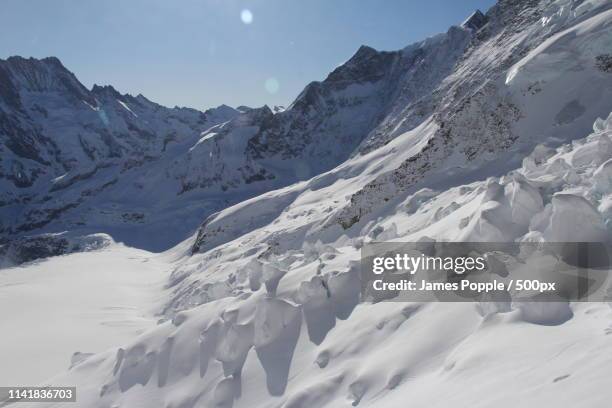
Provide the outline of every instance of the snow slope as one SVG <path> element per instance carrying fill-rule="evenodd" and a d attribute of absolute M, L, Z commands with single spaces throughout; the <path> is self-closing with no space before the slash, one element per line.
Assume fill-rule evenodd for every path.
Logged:
<path fill-rule="evenodd" d="M 99 353 L 130 339 L 155 326 L 156 320 L 154 313 L 162 292 L 167 264 L 157 261 L 150 253 L 116 244 L 112 244 L 107 248 L 96 251 L 61 256 L 16 267 L 0 270 L 0 331 L 3 335 L 0 357 L 3 363 L 0 372 L 0 383 L 8 385 L 36 384 L 69 367 L 74 353 Z"/>
<path fill-rule="evenodd" d="M 607 65 L 612 41 L 612 4 L 608 1 L 502 1 L 475 21 L 392 54 L 364 48 L 323 82 L 311 84 L 289 109 L 275 114 L 266 109 L 248 109 L 231 121 L 211 129 L 189 147 L 185 187 L 202 197 L 225 184 L 227 194 L 250 195 L 205 218 L 193 236 L 161 255 L 141 255 L 168 273 L 154 303 L 161 322 L 143 333 L 83 359 L 44 383 L 78 386 L 78 407 L 372 407 L 522 406 L 607 407 L 611 397 L 607 386 L 612 370 L 612 308 L 606 303 L 375 303 L 359 301 L 360 247 L 370 241 L 415 241 L 422 238 L 458 241 L 603 241 L 612 245 L 612 76 Z M 354 112 L 373 122 L 360 123 L 353 151 L 340 158 L 325 142 L 329 136 L 344 138 L 331 128 L 347 126 Z M 105 259 L 82 253 L 83 261 L 121 262 L 125 255 L 112 245 Z M 441 71 L 432 69 L 448 45 L 461 51 Z M 287 186 L 257 195 L 245 181 L 256 174 L 264 189 Z M 406 72 L 406 82 L 393 97 L 379 92 L 400 78 Z M 300 167 L 300 158 L 320 157 L 322 164 L 314 170 Z M 293 162 L 297 172 L 280 181 L 269 174 L 287 174 L 284 167 Z M 436 80 L 418 82 L 425 73 L 434 75 Z M 15 345 L 15 356 L 25 351 Z"/>
<path fill-rule="evenodd" d="M 527 154 L 535 144 L 552 137 L 556 144 L 587 131 L 595 117 L 607 114 L 609 95 L 609 1 L 501 1 L 483 15 L 476 13 L 460 26 L 452 26 L 448 31 L 390 53 L 364 46 L 323 80 L 310 83 L 287 109 L 273 111 L 267 107 L 236 110 L 223 106 L 204 112 L 183 108 L 167 109 L 138 96 L 122 95 L 109 86 L 86 90 L 57 59 L 29 60 L 14 57 L 0 63 L 1 172 L 0 231 L 3 242 L 20 236 L 67 231 L 82 235 L 104 232 L 129 245 L 156 251 L 167 249 L 190 236 L 205 217 L 251 197 L 311 178 L 335 167 L 350 157 L 369 152 L 432 119 L 439 127 L 434 138 L 417 154 L 406 156 L 407 161 L 368 186 L 374 200 L 384 185 L 389 199 L 426 175 L 460 165 L 481 168 L 483 160 L 500 160 L 500 155 L 513 148 L 510 158 Z M 359 208 L 352 204 L 345 209 L 340 221 L 347 226 L 357 220 Z M 355 196 L 355 201 L 370 201 L 366 190 Z M 504 171 L 518 164 L 506 163 Z"/>
<path fill-rule="evenodd" d="M 155 104 L 144 97 L 121 94 L 110 86 L 95 86 L 89 91 L 55 57 L 40 60 L 11 57 L 0 62 L 0 242 L 43 232 L 56 233 L 81 229 L 82 234 L 109 232 L 116 238 L 145 246 L 140 238 L 151 231 L 130 235 L 127 231 L 143 223 L 146 213 L 160 211 L 154 207 L 143 210 L 143 202 L 133 192 L 142 189 L 145 183 L 139 181 L 153 172 L 162 173 L 172 159 L 195 143 L 202 132 L 214 125 L 226 122 L 240 113 L 225 105 L 203 112 L 186 108 L 168 108 Z M 177 187 L 167 184 L 149 194 L 156 194 L 158 205 L 163 207 L 163 197 L 175 198 Z M 153 241 L 147 247 L 155 248 L 183 238 L 184 230 L 168 236 L 163 244 Z M 101 197 L 108 189 L 115 189 L 114 195 L 130 199 L 120 203 L 107 196 Z M 150 221 L 150 229 L 161 227 Z M 165 213 L 171 212 L 166 204 Z"/>
<path fill-rule="evenodd" d="M 395 152 L 415 148 L 436 130 L 427 127 L 409 132 L 383 147 L 315 179 L 246 202 L 222 212 L 208 224 L 211 230 L 228 232 L 204 248 L 201 234 L 164 255 L 163 260 L 172 265 L 171 298 L 164 310 L 168 320 L 119 347 L 92 356 L 47 383 L 77 385 L 80 394 L 76 406 L 91 407 L 130 406 L 221 407 L 339 407 L 348 406 L 397 407 L 409 400 L 416 406 L 513 406 L 606 407 L 610 397 L 605 391 L 611 368 L 612 307 L 606 303 L 483 304 L 463 303 L 359 303 L 359 249 L 362 243 L 376 240 L 407 241 L 426 236 L 437 239 L 494 240 L 566 240 L 568 232 L 587 234 L 582 239 L 611 239 L 610 184 L 608 171 L 612 150 L 601 148 L 609 145 L 612 134 L 612 113 L 606 120 L 598 119 L 591 135 L 553 149 L 540 146 L 524 160 L 523 166 L 501 177 L 494 177 L 438 191 L 431 189 L 408 194 L 401 203 L 352 232 L 327 223 L 339 193 L 350 189 L 350 170 L 356 171 L 353 182 L 365 183 L 372 168 L 384 167 Z"/>

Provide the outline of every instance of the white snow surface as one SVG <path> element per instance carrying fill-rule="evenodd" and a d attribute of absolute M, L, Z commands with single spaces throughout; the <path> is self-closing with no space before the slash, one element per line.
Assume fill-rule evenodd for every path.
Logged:
<path fill-rule="evenodd" d="M 2 334 L 0 385 L 37 384 L 52 376 L 58 371 L 69 367 L 73 353 L 99 353 L 130 339 L 155 326 L 155 306 L 159 302 L 165 280 L 167 264 L 158 262 L 150 253 L 116 244 L 100 250 L 55 257 L 11 268 L 0 270 L 0 330 Z"/>
<path fill-rule="evenodd" d="M 458 170 L 481 170 L 485 161 L 498 163 L 498 175 L 512 168 L 539 142 L 555 146 L 584 134 L 597 116 L 608 115 L 612 89 L 605 62 L 609 56 L 611 2 L 599 0 L 563 0 L 519 1 L 502 0 L 487 12 L 487 21 L 478 31 L 458 26 L 392 53 L 363 46 L 324 80 L 310 83 L 285 111 L 266 108 L 235 110 L 224 105 L 204 112 L 183 108 L 166 109 L 140 96 L 122 95 L 111 87 L 84 88 L 57 59 L 29 60 L 14 58 L 0 62 L 3 80 L 0 122 L 4 131 L 0 135 L 0 239 L 68 230 L 83 235 L 103 232 L 128 245 L 155 251 L 165 250 L 190 236 L 206 216 L 257 195 L 312 178 L 341 164 L 348 158 L 370 152 L 431 120 L 440 126 L 430 146 L 423 146 L 423 151 L 403 158 L 407 161 L 420 155 L 417 165 L 403 162 L 405 184 L 444 178 Z M 405 186 L 393 186 L 383 173 L 376 183 L 384 185 L 386 200 L 405 193 Z M 343 215 L 345 224 L 352 222 L 355 208 L 347 208 Z M 379 190 L 373 188 L 372 206 L 365 211 L 376 211 Z"/>
<path fill-rule="evenodd" d="M 610 397 L 605 390 L 612 371 L 612 308 L 606 303 L 572 303 L 516 304 L 503 311 L 490 304 L 454 303 L 358 303 L 359 248 L 363 242 L 378 240 L 411 241 L 424 236 L 452 240 L 565 240 L 568 230 L 588 235 L 579 239 L 610 239 L 610 190 L 599 182 L 603 167 L 612 157 L 612 150 L 604 150 L 612 134 L 612 115 L 596 122 L 592 134 L 554 149 L 539 145 L 524 161 L 523 166 L 504 175 L 455 186 L 444 191 L 419 190 L 382 214 L 347 230 L 329 222 L 343 197 L 394 163 L 394 156 L 424 143 L 434 130 L 431 124 L 407 133 L 383 147 L 312 180 L 255 198 L 221 212 L 203 228 L 219 234 L 192 256 L 188 255 L 196 237 L 161 255 L 137 254 L 138 268 L 124 273 L 146 273 L 141 266 L 153 261 L 156 269 L 172 270 L 169 287 L 156 304 L 169 319 L 117 347 L 81 359 L 69 369 L 44 383 L 78 386 L 76 407 L 350 407 L 397 407 L 409 402 L 417 407 L 478 406 L 606 407 Z M 97 263 L 105 270 L 134 256 L 131 250 L 113 245 L 95 257 L 77 253 L 23 268 L 27 274 L 54 262 L 77 260 L 84 270 Z M 13 358 L 31 358 L 22 343 L 9 350 Z M 86 340 L 78 350 L 96 350 Z M 72 284 L 91 285 L 85 279 Z M 82 330 L 66 327 L 68 334 Z M 16 268 L 8 271 L 18 277 Z"/>
<path fill-rule="evenodd" d="M 609 407 L 612 396 L 608 390 L 612 371 L 612 308 L 606 303 L 477 304 L 465 303 L 359 303 L 360 247 L 370 241 L 415 241 L 424 237 L 453 241 L 612 241 L 612 74 L 595 65 L 598 56 L 608 53 L 612 38 L 610 1 L 540 1 L 540 12 L 518 18 L 535 18 L 534 23 L 512 26 L 472 48 L 440 86 L 462 101 L 445 105 L 434 115 L 427 103 L 409 106 L 425 113 L 417 125 L 405 123 L 400 105 L 390 108 L 395 114 L 364 139 L 364 150 L 330 170 L 290 185 L 240 202 L 207 217 L 193 236 L 160 255 L 114 245 L 88 253 L 74 254 L 0 271 L 9 283 L 0 290 L 0 322 L 0 328 L 49 340 L 39 379 L 44 384 L 77 386 L 77 403 L 48 404 L 53 407 L 120 408 L 158 407 L 189 408 L 214 407 L 252 408 L 371 407 Z M 248 138 L 259 131 L 257 114 L 270 121 L 267 112 L 252 110 L 230 122 L 219 124 L 177 150 L 177 162 L 187 147 L 189 160 L 181 165 L 187 185 L 202 185 L 213 174 L 237 176 L 237 164 L 251 163 L 242 155 Z M 432 46 L 453 39 L 447 46 L 464 44 L 464 31 L 450 32 L 404 49 L 404 58 L 426 44 L 433 61 L 441 57 Z M 15 368 L 22 359 L 36 363 L 27 341 L 13 341 L 1 351 Z M 38 278 L 56 288 L 62 299 L 47 310 L 37 309 Z M 168 165 L 155 163 L 138 171 L 144 185 L 159 184 L 169 176 L 155 173 Z M 495 30 L 506 8 L 521 2 L 502 1 L 483 30 Z M 370 84 L 344 88 L 338 95 L 372 91 Z M 261 149 L 267 167 L 289 166 Z M 108 197 L 117 197 L 132 186 L 120 183 Z M 54 333 L 50 316 L 60 315 L 60 333 Z M 361 49 L 361 57 L 383 58 L 372 49 Z M 83 270 L 98 275 L 95 290 Z M 342 110 L 334 118 L 341 124 L 350 120 Z M 335 73 L 342 79 L 355 66 Z M 77 299 L 80 306 L 76 317 L 72 301 Z M 358 111 L 371 113 L 367 102 Z M 327 146 L 315 144 L 310 153 Z"/>

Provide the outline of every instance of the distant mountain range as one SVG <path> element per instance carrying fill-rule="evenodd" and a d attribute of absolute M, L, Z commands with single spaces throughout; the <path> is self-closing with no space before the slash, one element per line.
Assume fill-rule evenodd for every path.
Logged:
<path fill-rule="evenodd" d="M 533 244 L 529 253 L 486 252 L 491 280 L 507 275 L 511 265 L 530 278 L 529 256 L 542 257 L 547 272 L 565 274 L 566 260 L 536 248 L 546 242 L 597 242 L 612 254 L 612 3 L 608 0 L 501 0 L 485 13 L 475 12 L 460 26 L 392 53 L 364 47 L 321 82 L 312 82 L 286 109 L 220 107 L 206 112 L 158 106 L 141 96 L 122 95 L 108 86 L 86 90 L 56 59 L 32 60 L 13 58 L 0 62 L 0 266 L 74 252 L 90 251 L 2 270 L 0 327 L 7 327 L 9 345 L 0 350 L 12 376 L 26 359 L 29 367 L 62 368 L 47 384 L 77 386 L 77 402 L 44 404 L 55 407 L 279 408 L 398 407 L 606 407 L 610 405 L 611 311 L 607 302 L 571 302 L 539 294 L 514 301 L 510 289 L 476 302 L 403 302 L 393 290 L 381 294 L 362 293 L 363 245 L 379 242 L 418 242 L 434 252 L 441 241 L 472 243 L 495 242 Z M 612 293 L 605 269 L 591 275 L 603 293 Z M 79 348 L 59 366 L 57 349 L 65 353 L 67 343 Z M 129 246 L 168 251 L 156 255 Z M 577 292 L 585 293 L 582 279 L 576 279 Z M 92 333 L 109 334 L 98 344 Z"/>
<path fill-rule="evenodd" d="M 509 149 L 525 151 L 550 136 L 582 134 L 596 116 L 604 116 L 609 106 L 608 90 L 597 83 L 609 84 L 605 65 L 606 51 L 587 57 L 584 76 L 572 77 L 573 98 L 559 94 L 558 84 L 565 80 L 563 65 L 551 67 L 557 77 L 531 81 L 521 71 L 511 84 L 508 69 L 570 23 L 575 24 L 609 5 L 585 3 L 574 10 L 575 18 L 566 12 L 548 17 L 534 1 L 501 1 L 485 14 L 476 12 L 461 25 L 395 52 L 378 51 L 363 45 L 351 59 L 331 72 L 324 81 L 310 83 L 287 109 L 217 107 L 204 112 L 186 108 L 165 108 L 141 96 L 123 95 L 110 86 L 95 86 L 89 91 L 55 57 L 39 60 L 13 57 L 0 62 L 0 237 L 3 241 L 43 233 L 68 231 L 74 235 L 103 232 L 131 245 L 158 251 L 171 247 L 190 235 L 205 217 L 244 199 L 322 174 L 350 158 L 375 150 L 402 134 L 432 120 L 439 128 L 417 154 L 409 156 L 395 171 L 380 176 L 355 196 L 339 215 L 339 222 L 347 228 L 359 220 L 361 213 L 372 211 L 382 196 L 387 200 L 434 171 L 454 172 L 453 166 L 478 167 L 475 163 L 496 158 Z"/>

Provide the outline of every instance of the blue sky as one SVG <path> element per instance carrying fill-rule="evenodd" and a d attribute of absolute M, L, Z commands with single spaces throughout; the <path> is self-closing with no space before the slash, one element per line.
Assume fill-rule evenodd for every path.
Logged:
<path fill-rule="evenodd" d="M 493 0 L 173 0 L 0 0 L 0 58 L 16 55 L 39 57 L 56 56 L 89 88 L 94 84 L 111 84 L 120 91 L 135 94 L 142 93 L 150 99 L 168 106 L 188 106 L 201 109 L 221 104 L 258 106 L 289 104 L 309 81 L 323 79 L 335 67 L 348 59 L 362 43 L 382 50 L 394 50 L 447 29 L 451 24 L 458 24 L 477 7 L 484 11 L 494 4 Z"/>

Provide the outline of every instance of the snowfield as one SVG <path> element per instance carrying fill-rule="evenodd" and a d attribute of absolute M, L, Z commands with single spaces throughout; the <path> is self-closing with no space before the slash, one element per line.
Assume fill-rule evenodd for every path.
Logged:
<path fill-rule="evenodd" d="M 106 176 L 121 174 L 117 181 L 64 211 L 36 232 L 72 225 L 67 235 L 16 235 L 35 248 L 24 255 L 67 253 L 92 239 L 90 232 L 129 237 L 127 245 L 115 242 L 0 270 L 0 332 L 2 337 L 0 382 L 77 386 L 77 403 L 20 404 L 24 407 L 140 408 L 206 408 L 477 407 L 609 407 L 612 400 L 612 303 L 514 303 L 510 302 L 450 303 L 368 302 L 360 300 L 360 251 L 365 243 L 384 241 L 550 242 L 581 241 L 612 243 L 612 2 L 597 0 L 501 1 L 485 14 L 474 13 L 462 26 L 395 52 L 380 52 L 365 46 L 324 81 L 311 83 L 288 109 L 274 113 L 268 107 L 226 112 L 207 120 L 207 130 L 192 134 L 169 144 L 168 154 L 146 144 L 159 156 L 121 172 L 117 167 L 101 167 L 85 178 L 85 185 L 98 185 Z M 45 201 L 46 211 L 23 207 L 41 217 L 55 214 L 52 206 L 82 192 L 82 181 L 53 173 L 54 185 L 71 187 Z M 159 254 L 129 247 L 129 243 L 168 241 L 159 231 L 184 240 Z M 124 95 L 118 110 L 131 121 L 149 112 Z M 1 248 L 18 262 L 25 245 L 11 237 Z M 18 210 L 15 200 L 4 213 Z"/>
<path fill-rule="evenodd" d="M 16 267 L 0 270 L 0 333 L 4 333 L 0 353 L 3 367 L 0 371 L 0 383 L 8 385 L 27 384 L 37 384 L 70 366 L 74 353 L 98 353 L 126 341 L 155 326 L 157 319 L 153 314 L 163 293 L 167 264 L 158 261 L 147 252 L 114 244 L 106 248 L 92 252 L 79 253 L 51 258 Z"/>
<path fill-rule="evenodd" d="M 408 196 L 395 209 L 352 232 L 327 223 L 336 196 L 325 191 L 344 185 L 347 168 L 366 166 L 359 158 L 311 183 L 303 184 L 269 194 L 221 212 L 212 231 L 235 231 L 234 239 L 223 239 L 191 255 L 197 236 L 162 256 L 144 254 L 115 245 L 95 255 L 74 254 L 41 263 L 81 261 L 85 270 L 100 261 L 105 268 L 136 261 L 139 269 L 123 271 L 127 276 L 173 269 L 170 279 L 172 297 L 162 310 L 169 319 L 120 346 L 84 358 L 64 373 L 44 382 L 48 384 L 78 386 L 77 407 L 167 406 L 178 407 L 335 407 L 350 406 L 397 407 L 409 400 L 416 406 L 514 406 L 606 407 L 610 397 L 605 391 L 612 368 L 612 306 L 605 303 L 476 304 L 468 303 L 359 303 L 359 246 L 372 240 L 407 241 L 426 236 L 438 239 L 480 239 L 565 241 L 577 232 L 582 240 L 610 238 L 610 178 L 612 116 L 597 120 L 592 134 L 554 149 L 541 146 L 525 159 L 522 167 L 505 175 L 440 191 L 422 190 Z M 398 139 L 381 150 L 398 151 L 398 145 L 414 145 L 415 134 L 427 132 L 425 127 Z M 13 358 L 32 358 L 21 344 L 10 351 Z M 77 285 L 90 286 L 91 280 L 66 277 L 78 293 Z M 148 326 L 134 323 L 133 313 L 127 313 L 131 331 Z M 366 162 L 378 168 L 375 150 Z M 252 212 L 260 202 L 269 213 Z M 80 344 L 100 349 L 90 338 Z M 80 328 L 70 327 L 66 333 L 84 334 Z M 136 288 L 150 281 L 138 276 Z M 157 296 L 158 308 L 167 297 Z"/>

